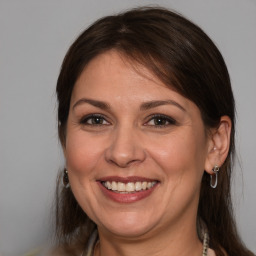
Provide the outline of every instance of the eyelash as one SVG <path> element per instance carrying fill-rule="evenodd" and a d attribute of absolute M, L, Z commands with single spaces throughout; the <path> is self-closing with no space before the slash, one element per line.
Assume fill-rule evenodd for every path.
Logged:
<path fill-rule="evenodd" d="M 153 126 L 157 128 L 163 128 L 168 126 L 176 124 L 176 121 L 172 118 L 168 116 L 162 114 L 155 114 L 151 116 L 150 119 L 144 125 L 146 126 Z M 109 125 L 109 122 L 108 121 L 107 122 L 105 116 L 99 114 L 93 114 L 81 118 L 79 123 L 83 125 L 88 125 L 88 126 L 101 126 L 101 125 Z M 156 124 L 157 121 L 164 122 L 164 124 Z M 154 124 L 150 124 L 151 121 L 154 121 Z M 100 123 L 97 123 L 97 121 L 100 121 Z M 96 119 L 99 119 L 96 121 Z M 94 121 L 96 121 L 96 123 Z"/>
<path fill-rule="evenodd" d="M 109 123 L 103 115 L 97 114 L 90 114 L 92 115 L 88 115 L 81 118 L 79 123 L 83 125 L 99 126 L 102 125 L 109 125 Z M 101 120 L 103 123 L 93 123 L 93 118 L 95 122 L 97 120 L 95 119 Z M 91 120 L 91 123 L 87 122 L 90 120 Z M 103 124 L 105 123 L 103 122 L 107 122 L 107 124 Z"/>
<path fill-rule="evenodd" d="M 145 125 L 148 126 L 155 126 L 157 128 L 163 128 L 171 125 L 175 125 L 177 122 L 172 118 L 168 116 L 160 114 L 154 114 L 156 115 L 152 115 L 150 119 L 147 121 Z M 167 122 L 167 125 L 166 123 L 162 124 L 156 124 L 157 118 L 159 122 L 161 120 L 162 121 Z M 150 121 L 154 121 L 154 124 L 149 124 Z"/>

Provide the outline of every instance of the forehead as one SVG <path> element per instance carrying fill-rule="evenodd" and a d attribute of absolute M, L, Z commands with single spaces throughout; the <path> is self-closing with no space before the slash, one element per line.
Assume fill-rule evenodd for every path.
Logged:
<path fill-rule="evenodd" d="M 97 56 L 89 62 L 77 80 L 73 90 L 73 96 L 78 97 L 80 93 L 85 93 L 94 96 L 96 93 L 98 97 L 103 93 L 107 99 L 107 95 L 111 96 L 115 93 L 120 95 L 127 96 L 132 93 L 134 98 L 141 93 L 148 96 L 152 93 L 151 97 L 172 92 L 175 93 L 172 87 L 165 84 L 156 77 L 148 68 L 137 62 L 132 60 L 116 50 L 111 50 Z"/>
<path fill-rule="evenodd" d="M 162 85 L 160 86 L 165 86 L 146 66 L 142 64 L 121 52 L 113 49 L 100 54 L 95 57 L 87 64 L 78 80 L 81 80 L 81 75 L 83 80 L 86 76 L 94 79 L 98 79 L 102 77 L 106 80 L 112 78 L 108 76 L 111 75 L 116 77 L 126 75 L 128 80 L 133 77 L 136 78 L 147 79 L 153 81 L 157 84 Z M 107 77 L 104 76 L 106 73 Z M 95 73 L 97 73 L 95 77 Z"/>

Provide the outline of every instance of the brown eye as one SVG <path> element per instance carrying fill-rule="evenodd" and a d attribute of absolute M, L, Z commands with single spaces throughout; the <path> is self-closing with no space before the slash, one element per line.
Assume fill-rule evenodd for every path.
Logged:
<path fill-rule="evenodd" d="M 90 120 L 91 125 L 92 124 L 97 124 L 95 125 L 103 124 L 104 120 L 103 118 L 99 117 L 95 117 L 91 118 L 88 120 L 87 121 L 88 124 Z"/>
<path fill-rule="evenodd" d="M 169 122 L 164 118 L 160 117 L 152 119 L 154 120 L 154 124 L 157 125 L 165 125 Z"/>
<path fill-rule="evenodd" d="M 162 127 L 170 125 L 172 125 L 176 124 L 176 122 L 173 118 L 163 115 L 154 115 L 146 124 L 146 125 L 151 126 L 155 126 Z"/>
<path fill-rule="evenodd" d="M 86 125 L 107 125 L 109 124 L 105 119 L 103 116 L 99 115 L 89 115 L 91 116 L 87 116 L 83 118 L 82 119 L 80 122 L 81 124 Z"/>

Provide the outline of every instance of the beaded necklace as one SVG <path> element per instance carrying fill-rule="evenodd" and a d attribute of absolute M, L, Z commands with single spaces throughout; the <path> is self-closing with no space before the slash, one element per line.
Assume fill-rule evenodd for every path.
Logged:
<path fill-rule="evenodd" d="M 86 254 L 85 255 L 83 251 L 81 255 L 82 256 L 93 256 L 94 254 L 94 250 L 96 246 L 99 242 L 98 237 L 98 233 L 96 229 L 91 236 L 88 242 L 88 246 Z M 208 232 L 204 232 L 203 239 L 203 247 L 202 256 L 207 256 L 207 252 L 209 247 L 209 237 Z"/>

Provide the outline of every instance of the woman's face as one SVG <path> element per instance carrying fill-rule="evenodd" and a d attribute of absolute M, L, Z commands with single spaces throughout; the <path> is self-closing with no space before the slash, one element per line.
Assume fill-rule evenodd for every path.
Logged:
<path fill-rule="evenodd" d="M 205 130 L 198 107 L 194 103 L 167 87 L 145 68 L 138 65 L 131 66 L 130 62 L 123 56 L 112 50 L 96 57 L 86 67 L 77 81 L 72 94 L 67 127 L 66 145 L 64 149 L 71 188 L 80 206 L 97 225 L 100 230 L 124 237 L 137 237 L 167 231 L 181 225 L 195 224 L 201 180 L 207 159 L 209 145 Z"/>

